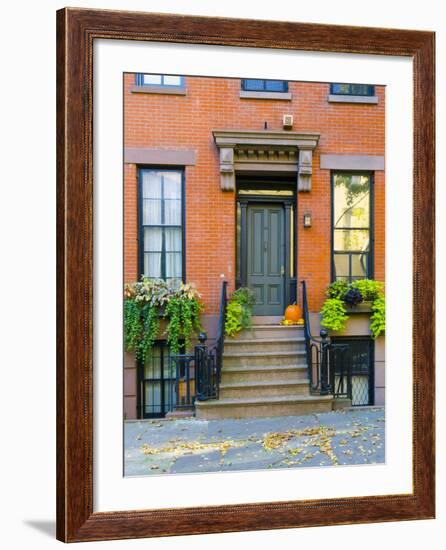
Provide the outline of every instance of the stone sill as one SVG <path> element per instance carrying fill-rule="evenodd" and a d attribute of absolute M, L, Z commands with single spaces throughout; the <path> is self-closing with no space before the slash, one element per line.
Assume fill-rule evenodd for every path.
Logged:
<path fill-rule="evenodd" d="M 240 90 L 240 99 L 262 99 L 271 100 L 292 101 L 292 94 L 288 92 L 274 92 L 254 91 L 250 91 Z"/>
<path fill-rule="evenodd" d="M 378 104 L 378 96 L 365 96 L 347 95 L 343 95 L 329 94 L 327 98 L 328 102 L 339 103 L 348 103 L 371 104 Z"/>
<path fill-rule="evenodd" d="M 172 95 L 186 95 L 187 91 L 186 88 L 182 87 L 174 88 L 175 87 L 170 88 L 162 86 L 135 86 L 137 85 L 131 87 L 130 91 L 133 93 L 159 94 Z"/>

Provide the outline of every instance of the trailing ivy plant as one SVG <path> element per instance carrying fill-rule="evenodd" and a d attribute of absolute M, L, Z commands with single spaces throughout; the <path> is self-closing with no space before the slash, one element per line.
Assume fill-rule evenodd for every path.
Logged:
<path fill-rule="evenodd" d="M 374 300 L 371 307 L 373 312 L 370 319 L 370 329 L 375 340 L 379 335 L 385 331 L 385 299 L 383 295 L 381 295 Z"/>
<path fill-rule="evenodd" d="M 382 282 L 369 279 L 360 279 L 349 283 L 343 280 L 336 281 L 329 285 L 326 292 L 327 298 L 324 303 L 321 312 L 321 325 L 326 328 L 336 331 L 341 331 L 345 329 L 345 324 L 349 317 L 347 313 L 346 306 L 354 306 L 364 301 L 372 302 L 371 306 L 372 312 L 370 319 L 370 330 L 373 338 L 375 339 L 385 331 L 385 305 L 384 286 Z"/>
<path fill-rule="evenodd" d="M 321 326 L 336 331 L 340 331 L 344 330 L 346 322 L 349 318 L 346 311 L 345 302 L 339 298 L 327 298 L 324 303 L 321 311 L 322 317 L 321 322 Z"/>
<path fill-rule="evenodd" d="M 202 330 L 200 322 L 200 315 L 202 308 L 200 301 L 200 295 L 192 285 L 178 284 L 161 280 L 152 280 L 142 276 L 142 281 L 126 285 L 124 296 L 124 339 L 125 351 L 134 352 L 138 360 L 144 362 L 151 352 L 160 331 L 160 318 L 165 318 L 167 322 L 166 334 L 171 353 L 177 355 L 180 351 L 180 346 L 183 341 L 186 350 L 190 347 L 192 336 Z"/>
<path fill-rule="evenodd" d="M 249 328 L 251 325 L 252 310 L 256 301 L 255 294 L 248 288 L 242 287 L 232 293 L 226 309 L 225 330 L 226 335 L 233 336 L 245 328 Z"/>

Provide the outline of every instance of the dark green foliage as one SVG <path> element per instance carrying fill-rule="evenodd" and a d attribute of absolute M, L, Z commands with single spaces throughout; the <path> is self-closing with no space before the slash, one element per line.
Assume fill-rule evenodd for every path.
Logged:
<path fill-rule="evenodd" d="M 141 281 L 125 287 L 124 313 L 124 343 L 126 351 L 135 353 L 136 358 L 143 363 L 151 351 L 160 331 L 160 318 L 165 318 L 168 322 L 166 331 L 168 343 L 172 354 L 178 354 L 180 350 L 180 345 L 183 341 L 186 350 L 190 347 L 192 336 L 202 330 L 199 318 L 201 311 L 201 306 L 198 293 L 192 285 L 177 285 L 160 280 L 150 280 L 144 277 Z"/>

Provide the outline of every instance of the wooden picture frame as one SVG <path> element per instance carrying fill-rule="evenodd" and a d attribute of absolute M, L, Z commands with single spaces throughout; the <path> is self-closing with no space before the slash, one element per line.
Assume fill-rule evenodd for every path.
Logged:
<path fill-rule="evenodd" d="M 417 31 L 172 15 L 65 8 L 57 12 L 57 349 L 57 538 L 67 542 L 223 532 L 433 518 L 435 506 L 434 441 L 434 168 L 434 33 Z M 414 127 L 413 292 L 414 297 L 413 342 L 413 493 L 408 494 L 171 509 L 106 512 L 93 512 L 93 149 L 92 145 L 93 117 L 93 42 L 99 38 L 297 50 L 407 56 L 413 60 Z"/>

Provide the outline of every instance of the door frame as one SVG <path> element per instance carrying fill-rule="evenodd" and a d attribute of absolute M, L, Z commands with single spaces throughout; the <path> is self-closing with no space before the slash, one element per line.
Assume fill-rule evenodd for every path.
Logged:
<path fill-rule="evenodd" d="M 281 204 L 284 209 L 284 221 L 285 229 L 284 233 L 285 247 L 285 266 L 284 285 L 285 293 L 284 297 L 285 303 L 285 307 L 289 304 L 297 301 L 297 204 L 296 195 L 288 197 L 266 196 L 260 196 L 253 195 L 249 196 L 237 196 L 237 203 L 240 207 L 240 245 L 236 247 L 236 255 L 239 255 L 240 265 L 240 271 L 239 275 L 236 279 L 236 288 L 247 287 L 248 274 L 248 231 L 247 214 L 248 206 L 253 206 L 261 204 Z M 290 251 L 292 235 L 293 239 L 294 252 L 292 261 L 293 265 L 291 265 Z M 291 213 L 294 207 L 293 224 Z M 238 224 L 236 223 L 236 233 L 238 230 Z M 294 276 L 291 276 L 291 267 L 293 272 Z M 238 241 L 236 234 L 236 244 Z"/>

